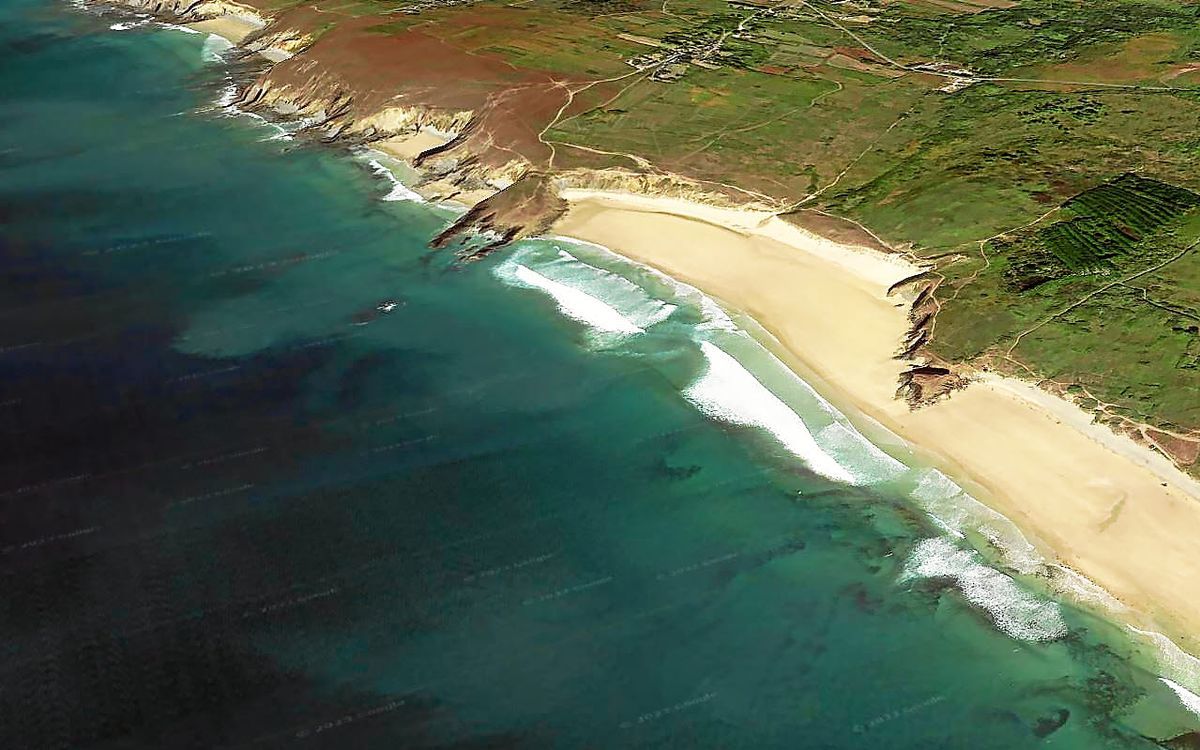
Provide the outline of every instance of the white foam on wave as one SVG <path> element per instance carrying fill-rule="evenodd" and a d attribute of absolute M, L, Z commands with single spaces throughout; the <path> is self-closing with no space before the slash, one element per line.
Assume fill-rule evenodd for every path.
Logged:
<path fill-rule="evenodd" d="M 1024 574 L 1031 574 L 1042 570 L 1046 564 L 1043 556 L 1010 519 L 975 499 L 943 473 L 934 468 L 923 471 L 911 496 L 936 524 L 952 536 L 962 539 L 969 530 L 981 534 L 995 546 L 1005 564 Z"/>
<path fill-rule="evenodd" d="M 798 457 L 815 472 L 834 480 L 853 483 L 855 478 L 840 464 L 819 446 L 801 418 L 733 357 L 711 342 L 701 340 L 699 344 L 706 361 L 706 370 L 684 393 L 686 398 L 711 417 L 733 423 L 759 427 L 773 434 L 790 452 Z"/>
<path fill-rule="evenodd" d="M 265 141 L 288 140 L 294 140 L 294 133 L 312 124 L 312 120 L 304 119 L 285 124 L 274 122 L 254 112 L 240 109 L 235 103 L 238 97 L 236 84 L 232 82 L 232 78 L 227 76 L 227 82 L 211 109 L 219 109 L 228 117 L 243 117 L 251 119 L 274 131 L 274 134 L 261 140 Z"/>
<path fill-rule="evenodd" d="M 146 26 L 152 21 L 146 18 L 140 18 L 136 20 L 118 22 L 110 25 L 109 29 L 113 31 L 126 31 Z"/>
<path fill-rule="evenodd" d="M 237 88 L 236 84 L 229 82 L 222 90 L 220 95 L 215 103 L 216 107 L 227 111 L 236 109 L 233 105 L 237 98 Z"/>
<path fill-rule="evenodd" d="M 915 546 L 900 575 L 901 582 L 917 579 L 950 578 L 969 602 L 985 611 L 1000 630 L 1016 639 L 1036 642 L 1054 640 L 1066 634 L 1067 627 L 1059 606 L 1023 589 L 1014 579 L 984 564 L 976 552 L 962 549 L 944 537 L 924 539 Z"/>
<path fill-rule="evenodd" d="M 893 479 L 909 471 L 907 466 L 889 455 L 850 426 L 840 421 L 836 421 L 816 433 L 816 442 L 821 446 L 852 473 L 859 484 L 874 484 Z"/>
<path fill-rule="evenodd" d="M 1129 629 L 1151 643 L 1154 650 L 1162 681 L 1174 690 L 1190 711 L 1193 707 L 1179 690 L 1185 690 L 1187 694 L 1195 698 L 1195 694 L 1183 687 L 1182 683 L 1196 687 L 1200 686 L 1200 659 L 1186 652 L 1163 633 L 1145 630 L 1129 624 Z"/>
<path fill-rule="evenodd" d="M 375 174 L 382 177 L 390 183 L 392 187 L 389 193 L 383 197 L 383 201 L 403 201 L 421 203 L 427 202 L 423 197 L 402 183 L 391 170 L 374 157 L 368 157 L 367 162 Z"/>
<path fill-rule="evenodd" d="M 558 243 L 568 244 L 586 248 L 590 251 L 610 258 L 620 263 L 636 267 L 652 276 L 659 282 L 671 290 L 671 298 L 693 306 L 701 312 L 702 320 L 695 328 L 701 331 L 710 331 L 717 330 L 737 333 L 741 330 L 728 314 L 712 299 L 696 288 L 672 277 L 650 266 L 633 261 L 614 252 L 605 246 L 569 237 L 556 236 L 552 239 Z"/>
<path fill-rule="evenodd" d="M 879 449 L 849 425 L 844 416 L 807 383 L 767 350 L 759 346 L 757 353 L 776 377 L 801 389 L 811 404 L 823 412 L 822 422 L 830 420 L 815 436 L 798 414 L 731 355 L 712 342 L 697 341 L 707 360 L 707 370 L 684 394 L 711 416 L 735 423 L 758 426 L 774 434 L 789 451 L 807 461 L 815 471 L 833 479 L 858 484 L 868 484 L 894 478 L 909 468 Z M 741 338 L 750 339 L 710 297 L 689 286 L 626 259 L 601 246 L 569 238 L 554 238 L 557 259 L 538 262 L 534 251 L 518 252 L 511 263 L 525 262 L 545 278 L 598 297 L 643 331 L 670 317 L 679 306 L 655 296 L 623 274 L 588 264 L 563 248 L 574 246 L 611 257 L 614 261 L 649 272 L 668 287 L 676 300 L 702 312 L 702 321 L 692 327 L 692 333 L 711 331 L 734 333 Z"/>
<path fill-rule="evenodd" d="M 590 295 L 602 299 L 641 329 L 648 329 L 670 317 L 679 306 L 664 301 L 650 294 L 642 287 L 621 275 L 583 262 L 556 243 L 557 257 L 548 262 L 538 263 L 526 262 L 543 275 L 553 280 L 584 291 Z M 523 254 L 519 256 L 523 260 L 532 256 Z"/>
<path fill-rule="evenodd" d="M 1064 592 L 1075 601 L 1095 610 L 1101 610 L 1114 616 L 1125 611 L 1127 607 L 1098 584 L 1070 568 L 1055 562 L 1046 562 L 1047 568 L 1053 573 L 1053 584 L 1057 590 Z"/>
<path fill-rule="evenodd" d="M 507 273 L 511 273 L 511 279 L 521 285 L 541 290 L 553 297 L 562 313 L 598 331 L 623 335 L 642 333 L 643 329 L 635 324 L 610 305 L 580 290 L 550 279 L 522 264 L 515 264 L 510 268 L 506 268 Z"/>
<path fill-rule="evenodd" d="M 156 25 L 160 28 L 178 31 L 189 34 L 200 34 L 204 32 L 186 26 L 163 22 L 157 22 Z"/>
<path fill-rule="evenodd" d="M 233 43 L 224 37 L 214 34 L 210 34 L 206 39 L 202 48 L 202 55 L 204 60 L 208 62 L 223 62 L 225 59 L 224 54 L 234 47 Z"/>
<path fill-rule="evenodd" d="M 1177 696 L 1182 704 L 1192 713 L 1200 718 L 1200 696 L 1168 678 L 1160 676 L 1159 680 L 1169 687 Z"/>

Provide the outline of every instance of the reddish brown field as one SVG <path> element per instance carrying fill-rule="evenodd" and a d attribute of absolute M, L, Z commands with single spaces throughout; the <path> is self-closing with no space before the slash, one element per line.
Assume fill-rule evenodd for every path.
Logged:
<path fill-rule="evenodd" d="M 279 16 L 278 27 L 323 32 L 305 53 L 277 65 L 269 74 L 273 82 L 303 86 L 319 72 L 328 90 L 353 92 L 352 111 L 366 116 L 390 106 L 420 107 L 455 112 L 469 110 L 477 115 L 464 146 L 483 163 L 500 165 L 520 156 L 539 166 L 547 161 L 551 151 L 538 137 L 568 101 L 569 91 L 594 80 L 587 77 L 519 67 L 486 48 L 527 34 L 524 14 L 504 9 L 448 14 L 436 24 L 419 24 L 406 29 L 395 29 L 395 17 L 379 16 L 340 17 L 336 26 L 326 30 L 327 16 L 304 6 Z M 577 106 L 603 94 L 606 87 L 597 85 Z M 385 34 L 379 27 L 392 24 Z"/>

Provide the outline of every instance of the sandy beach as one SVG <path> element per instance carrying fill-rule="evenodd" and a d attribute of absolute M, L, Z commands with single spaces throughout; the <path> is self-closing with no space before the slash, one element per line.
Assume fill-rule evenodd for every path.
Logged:
<path fill-rule="evenodd" d="M 750 314 L 784 348 L 780 356 L 845 411 L 864 433 L 888 445 L 888 433 L 902 438 L 921 461 L 945 471 L 981 501 L 1013 520 L 1048 559 L 1074 570 L 1107 590 L 1128 609 L 1113 614 L 1143 629 L 1164 632 L 1189 654 L 1200 648 L 1200 485 L 1158 454 L 1091 421 L 1090 415 L 1068 402 L 1021 381 L 986 375 L 948 399 L 913 412 L 895 396 L 898 375 L 906 365 L 893 358 L 907 329 L 907 301 L 885 293 L 891 284 L 921 270 L 901 257 L 832 243 L 763 212 L 716 208 L 680 200 L 567 189 L 572 208 L 556 227 L 555 232 L 599 244 L 702 289 L 730 308 Z"/>
<path fill-rule="evenodd" d="M 421 130 L 414 133 L 395 136 L 376 142 L 374 146 L 400 159 L 411 162 L 425 152 L 445 145 L 448 140 L 426 130 Z"/>
<path fill-rule="evenodd" d="M 190 24 L 189 27 L 198 31 L 217 35 L 225 38 L 235 45 L 240 44 L 250 35 L 263 27 L 263 23 L 247 15 L 241 15 L 227 14 L 211 19 Z"/>

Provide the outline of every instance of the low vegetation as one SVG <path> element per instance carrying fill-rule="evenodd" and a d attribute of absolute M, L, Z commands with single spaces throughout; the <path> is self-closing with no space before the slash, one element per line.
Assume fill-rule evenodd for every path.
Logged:
<path fill-rule="evenodd" d="M 1076 395 L 1105 419 L 1159 445 L 1183 464 L 1200 440 L 1200 260 L 1192 249 L 1200 228 L 1200 5 L 1182 0 L 855 0 L 558 0 L 534 3 L 434 0 L 254 0 L 307 13 L 314 24 L 370 16 L 366 34 L 424 34 L 463 54 L 517 71 L 523 87 L 510 98 L 491 92 L 488 101 L 507 101 L 520 127 L 492 134 L 489 145 L 519 151 L 538 168 L 618 167 L 701 179 L 717 189 L 771 203 L 794 217 L 812 209 L 863 226 L 887 244 L 937 264 L 941 308 L 928 345 L 940 357 L 1037 377 Z"/>

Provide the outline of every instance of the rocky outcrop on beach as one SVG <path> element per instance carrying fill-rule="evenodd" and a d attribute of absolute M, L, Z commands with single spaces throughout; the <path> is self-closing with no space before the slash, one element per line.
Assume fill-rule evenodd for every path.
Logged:
<path fill-rule="evenodd" d="M 516 240 L 546 233 L 558 218 L 564 214 L 569 204 L 560 196 L 551 179 L 543 173 L 528 173 L 507 188 L 478 203 L 452 225 L 437 236 L 430 244 L 435 249 L 446 247 L 454 243 L 463 243 L 458 255 L 463 261 L 478 260 L 499 247 Z M 478 239 L 474 242 L 462 242 L 469 237 Z"/>
<path fill-rule="evenodd" d="M 910 325 L 896 355 L 897 359 L 916 363 L 900 375 L 896 397 L 903 398 L 913 409 L 929 405 L 969 385 L 970 379 L 934 354 L 928 347 L 939 307 L 935 296 L 941 277 L 933 271 L 926 270 L 898 281 L 888 288 L 887 295 L 914 294 L 908 313 Z"/>
<path fill-rule="evenodd" d="M 896 397 L 902 398 L 913 408 L 929 405 L 968 385 L 969 381 L 949 367 L 938 364 L 925 364 L 915 366 L 901 373 Z"/>
<path fill-rule="evenodd" d="M 304 54 L 317 40 L 307 19 L 293 11 L 281 17 L 268 17 L 251 8 L 226 0 L 113 0 L 118 4 L 158 16 L 175 23 L 193 23 L 232 15 L 261 25 L 261 29 L 243 40 L 240 46 L 245 54 L 259 53 L 269 64 L 238 95 L 233 104 L 239 108 L 282 118 L 299 119 L 307 123 L 300 133 L 326 142 L 349 146 L 366 145 L 425 132 L 436 133 L 444 142 L 409 161 L 431 188 L 425 192 L 419 183 L 416 189 L 438 197 L 487 194 L 511 185 L 529 170 L 529 162 L 512 152 L 504 161 L 481 158 L 481 149 L 471 141 L 479 125 L 477 113 L 473 109 L 431 106 L 405 93 L 365 87 L 346 79 L 324 61 Z"/>

